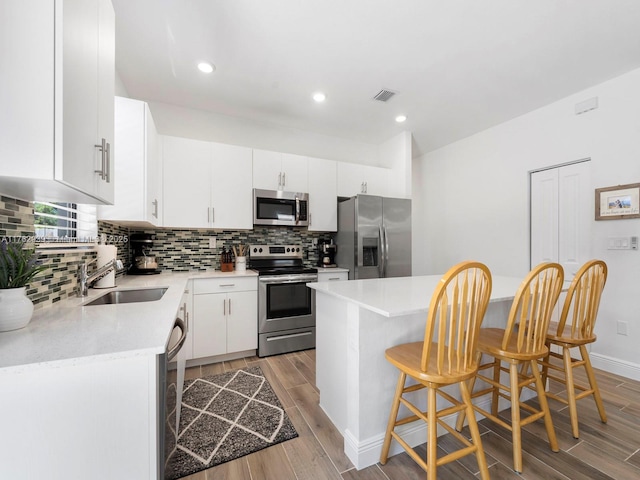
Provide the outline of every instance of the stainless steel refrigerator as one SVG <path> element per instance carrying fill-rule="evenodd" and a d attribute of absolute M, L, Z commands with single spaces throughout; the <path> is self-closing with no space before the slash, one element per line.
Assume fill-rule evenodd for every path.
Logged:
<path fill-rule="evenodd" d="M 338 231 L 335 238 L 337 246 L 336 260 L 337 266 L 349 269 L 349 279 L 360 279 L 390 277 L 411 276 L 411 200 L 367 195 L 358 195 L 338 203 Z"/>

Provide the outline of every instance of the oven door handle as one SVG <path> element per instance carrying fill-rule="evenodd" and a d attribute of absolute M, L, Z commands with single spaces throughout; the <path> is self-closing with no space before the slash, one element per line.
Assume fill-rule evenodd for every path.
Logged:
<path fill-rule="evenodd" d="M 314 274 L 315 275 L 302 275 L 290 276 L 284 275 L 259 277 L 259 282 L 265 284 L 280 284 L 297 283 L 316 282 L 318 277 Z"/>
<path fill-rule="evenodd" d="M 167 358 L 170 362 L 177 354 L 185 342 L 186 341 L 187 331 L 184 323 L 182 319 L 176 318 L 172 332 L 177 326 L 181 331 L 181 336 L 177 343 L 167 352 Z"/>

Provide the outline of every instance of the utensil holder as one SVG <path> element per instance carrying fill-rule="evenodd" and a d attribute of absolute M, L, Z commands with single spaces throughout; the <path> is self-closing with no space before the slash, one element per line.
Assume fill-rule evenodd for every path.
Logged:
<path fill-rule="evenodd" d="M 237 272 L 245 272 L 246 270 L 246 257 L 244 256 L 239 256 L 235 258 L 235 267 Z"/>

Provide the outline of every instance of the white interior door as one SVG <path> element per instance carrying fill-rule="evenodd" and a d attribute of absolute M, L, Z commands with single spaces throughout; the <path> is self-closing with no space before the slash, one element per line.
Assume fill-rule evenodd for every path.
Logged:
<path fill-rule="evenodd" d="M 565 271 L 565 280 L 571 281 L 578 269 L 590 258 L 590 227 L 593 210 L 593 206 L 590 177 L 590 161 L 585 161 L 533 173 L 531 179 L 531 267 L 546 261 L 553 261 L 561 264 Z"/>
<path fill-rule="evenodd" d="M 531 253 L 530 260 L 532 268 L 543 262 L 554 262 L 558 261 L 559 237 L 558 218 L 559 214 L 558 203 L 558 168 L 532 173 L 531 178 Z"/>

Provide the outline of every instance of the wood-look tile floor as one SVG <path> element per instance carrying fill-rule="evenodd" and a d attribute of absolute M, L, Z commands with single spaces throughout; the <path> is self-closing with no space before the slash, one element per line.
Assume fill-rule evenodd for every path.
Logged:
<path fill-rule="evenodd" d="M 187 369 L 186 378 L 219 373 L 247 366 L 260 365 L 300 435 L 297 438 L 184 478 L 190 480 L 316 480 L 323 479 L 366 480 L 406 480 L 427 478 L 424 472 L 405 452 L 390 458 L 386 465 L 376 464 L 358 472 L 343 452 L 343 438 L 318 405 L 319 394 L 315 384 L 315 350 L 310 350 L 260 359 L 253 357 Z M 640 480 L 640 382 L 601 371 L 596 372 L 608 419 L 606 424 L 601 423 L 593 399 L 587 398 L 578 402 L 580 439 L 573 438 L 567 408 L 559 402 L 550 401 L 555 429 L 561 451 L 557 453 L 550 452 L 542 419 L 523 430 L 523 471 L 521 476 L 512 470 L 512 448 L 510 432 L 487 420 L 480 421 L 483 443 L 492 479 L 597 479 Z M 438 479 L 479 479 L 475 457 L 471 455 L 438 469 Z M 457 448 L 457 444 L 447 435 L 439 438 L 438 447 L 441 453 Z M 553 382 L 550 387 L 556 391 L 562 388 Z M 427 448 L 423 445 L 416 449 L 424 454 Z M 584 376 L 576 372 L 576 378 L 584 382 Z M 504 412 L 508 419 L 509 410 Z"/>

